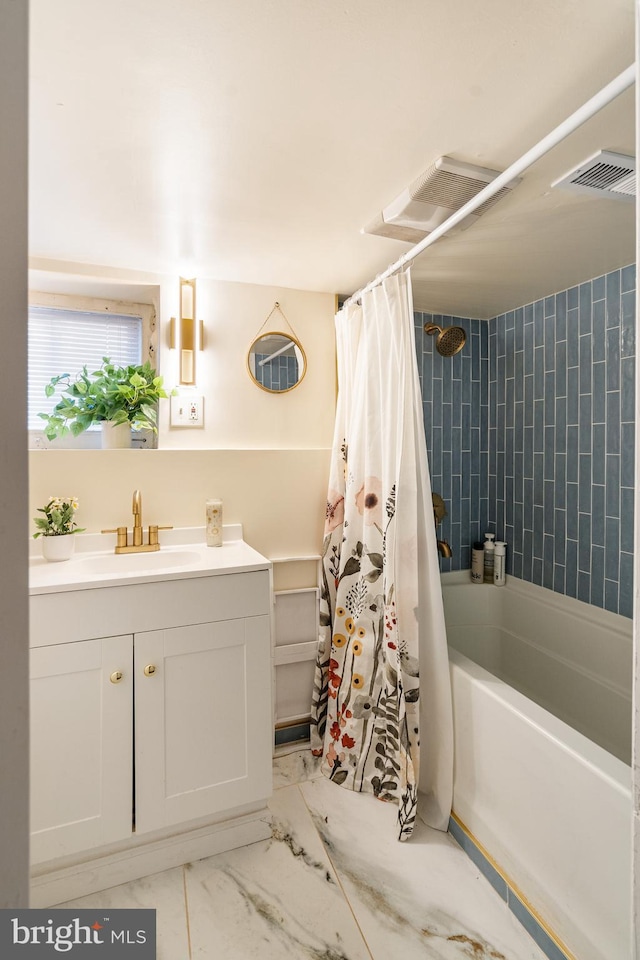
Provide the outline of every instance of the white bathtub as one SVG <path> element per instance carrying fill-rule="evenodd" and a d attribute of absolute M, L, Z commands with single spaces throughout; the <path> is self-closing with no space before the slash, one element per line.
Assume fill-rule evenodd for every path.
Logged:
<path fill-rule="evenodd" d="M 455 746 L 454 812 L 558 937 L 581 960 L 628 960 L 631 955 L 631 772 L 630 768 L 632 649 L 630 620 L 510 577 L 505 587 L 471 585 L 467 571 L 442 575 L 453 693 Z"/>

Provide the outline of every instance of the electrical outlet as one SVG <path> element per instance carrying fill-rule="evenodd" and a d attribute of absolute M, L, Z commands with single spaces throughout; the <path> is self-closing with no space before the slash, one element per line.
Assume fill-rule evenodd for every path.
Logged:
<path fill-rule="evenodd" d="M 203 396 L 178 395 L 171 397 L 170 416 L 171 426 L 184 427 L 203 427 L 204 423 L 203 412 Z"/>

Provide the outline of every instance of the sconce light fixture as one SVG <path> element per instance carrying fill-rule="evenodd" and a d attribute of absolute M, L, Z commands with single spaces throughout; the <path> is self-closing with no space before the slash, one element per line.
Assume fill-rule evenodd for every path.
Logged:
<path fill-rule="evenodd" d="M 179 321 L 176 325 L 175 317 L 171 319 L 170 347 L 179 349 L 180 356 L 179 371 L 179 385 L 194 385 L 196 381 L 196 352 L 203 349 L 203 321 L 196 325 L 196 280 L 180 278 L 180 312 Z"/>

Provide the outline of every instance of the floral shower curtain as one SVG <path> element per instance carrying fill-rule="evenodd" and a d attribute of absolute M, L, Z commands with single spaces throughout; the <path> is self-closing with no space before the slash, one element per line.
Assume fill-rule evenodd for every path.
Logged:
<path fill-rule="evenodd" d="M 320 613 L 321 623 L 312 708 L 312 751 L 322 758 L 321 770 L 331 781 L 353 790 L 373 792 L 379 799 L 398 802 L 398 839 L 410 838 L 417 813 L 418 787 L 425 794 L 422 818 L 439 829 L 446 829 L 450 810 L 452 781 L 451 705 L 446 641 L 414 339 L 410 276 L 407 272 L 390 278 L 336 315 L 339 388 L 323 547 L 323 576 Z"/>

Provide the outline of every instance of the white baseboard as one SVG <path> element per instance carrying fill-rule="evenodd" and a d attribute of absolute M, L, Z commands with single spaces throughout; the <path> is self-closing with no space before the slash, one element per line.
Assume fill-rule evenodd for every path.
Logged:
<path fill-rule="evenodd" d="M 253 813 L 189 831 L 170 837 L 102 856 L 80 863 L 40 873 L 31 879 L 30 907 L 46 907 L 55 905 L 197 860 L 266 839 L 271 837 L 271 815 L 266 807 Z"/>

